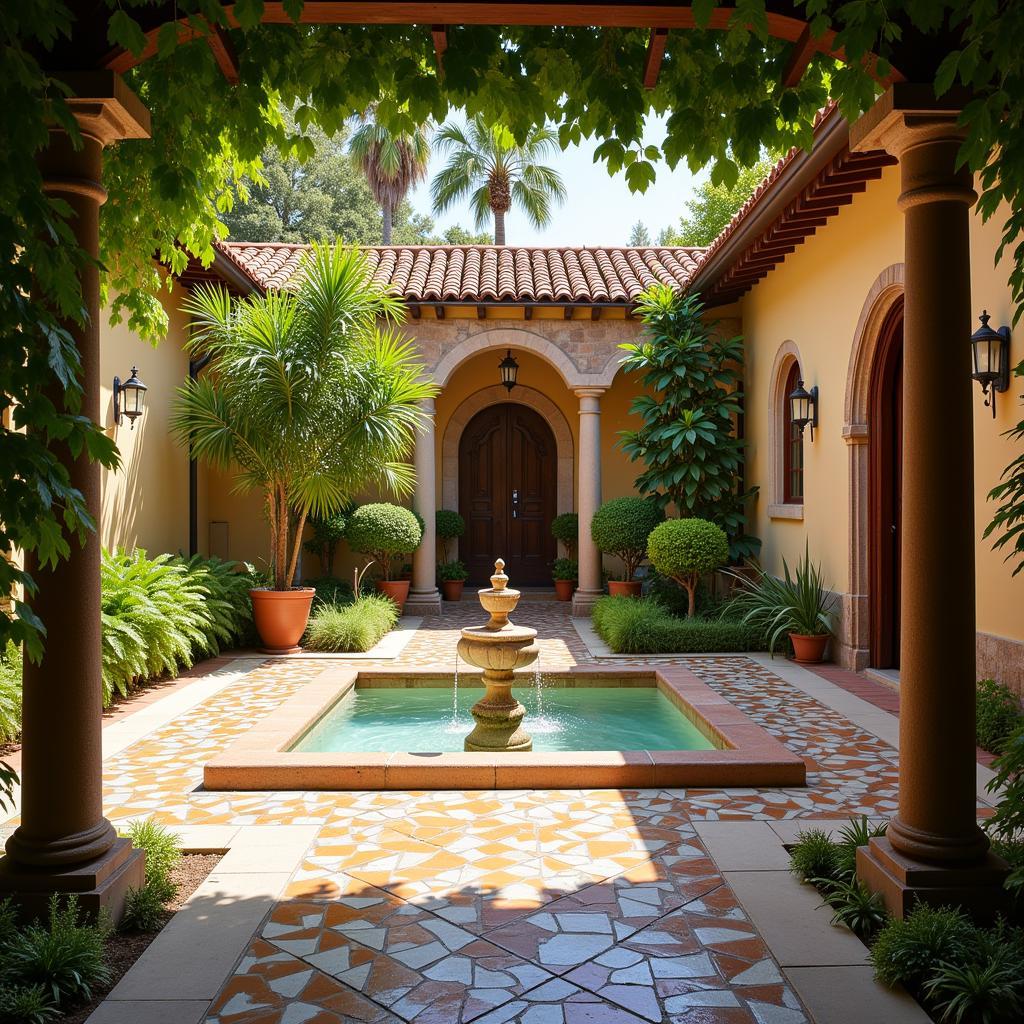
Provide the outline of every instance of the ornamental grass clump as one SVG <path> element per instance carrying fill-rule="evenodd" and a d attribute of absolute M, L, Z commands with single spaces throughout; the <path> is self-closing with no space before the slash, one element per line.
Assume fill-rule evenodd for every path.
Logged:
<path fill-rule="evenodd" d="M 396 604 L 389 599 L 380 595 L 367 595 L 346 606 L 324 605 L 315 609 L 307 629 L 306 646 L 314 650 L 337 652 L 364 652 L 369 650 L 397 624 L 399 612 Z"/>
<path fill-rule="evenodd" d="M 664 512 L 653 500 L 632 496 L 626 496 L 603 503 L 592 518 L 590 527 L 592 539 L 601 552 L 619 557 L 623 561 L 624 569 L 622 579 L 627 582 L 633 579 L 637 570 L 647 554 L 648 537 L 655 528 L 664 521 Z"/>
<path fill-rule="evenodd" d="M 353 496 L 373 487 L 401 495 L 411 492 L 416 476 L 408 460 L 423 414 L 422 403 L 436 394 L 437 388 L 425 379 L 413 344 L 390 325 L 402 315 L 402 303 L 374 281 L 365 252 L 339 244 L 314 244 L 302 262 L 296 291 L 273 291 L 236 300 L 223 288 L 201 285 L 183 307 L 192 321 L 189 356 L 211 356 L 209 371 L 181 387 L 170 425 L 180 444 L 190 445 L 197 459 L 222 471 L 235 471 L 238 491 L 259 490 L 270 531 L 271 590 L 284 591 L 293 588 L 306 521 L 342 512 Z"/>
<path fill-rule="evenodd" d="M 658 572 L 675 580 L 688 594 L 688 617 L 693 617 L 696 609 L 696 589 L 702 578 L 725 564 L 729 557 L 729 544 L 725 532 L 714 523 L 701 519 L 692 518 L 669 520 L 655 527 L 648 538 L 647 553 L 652 564 Z"/>
<path fill-rule="evenodd" d="M 347 537 L 350 548 L 355 552 L 363 554 L 378 565 L 385 580 L 392 580 L 392 563 L 395 558 L 413 552 L 421 542 L 423 530 L 420 522 L 412 511 L 406 508 L 388 503 L 372 503 L 358 507 L 350 516 Z"/>
<path fill-rule="evenodd" d="M 172 877 L 173 870 L 181 860 L 181 843 L 178 836 L 159 824 L 148 820 L 140 820 L 133 823 L 123 834 L 129 838 L 135 847 L 145 852 L 145 879 L 143 887 L 127 891 L 125 908 L 120 927 L 126 932 L 147 932 L 159 930 L 168 914 L 168 906 L 177 894 L 178 888 Z"/>

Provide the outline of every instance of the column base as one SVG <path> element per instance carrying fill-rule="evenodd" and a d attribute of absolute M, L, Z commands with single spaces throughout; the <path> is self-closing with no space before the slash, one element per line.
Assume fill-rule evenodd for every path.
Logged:
<path fill-rule="evenodd" d="M 881 895 L 889 912 L 902 920 L 919 902 L 932 906 L 959 906 L 980 921 L 990 921 L 1007 906 L 1007 894 L 1002 886 L 1009 869 L 1006 863 L 990 851 L 976 864 L 961 866 L 938 866 L 908 857 L 895 849 L 885 836 L 872 839 L 868 847 L 860 847 L 857 851 L 857 877 L 873 891 Z"/>
<path fill-rule="evenodd" d="M 574 592 L 572 602 L 572 615 L 579 617 L 589 617 L 593 607 L 597 600 L 605 595 L 603 590 L 587 590 L 579 589 Z"/>
<path fill-rule="evenodd" d="M 403 614 L 408 615 L 425 616 L 432 615 L 441 616 L 441 595 L 436 588 L 430 591 L 411 591 L 404 605 Z"/>
<path fill-rule="evenodd" d="M 143 887 L 146 859 L 142 850 L 134 848 L 127 838 L 118 838 L 109 850 L 99 857 L 81 864 L 51 870 L 20 866 L 8 856 L 0 857 L 0 897 L 11 896 L 27 918 L 46 915 L 51 894 L 77 894 L 79 907 L 93 918 L 104 909 L 116 924 L 123 912 L 127 889 Z"/>

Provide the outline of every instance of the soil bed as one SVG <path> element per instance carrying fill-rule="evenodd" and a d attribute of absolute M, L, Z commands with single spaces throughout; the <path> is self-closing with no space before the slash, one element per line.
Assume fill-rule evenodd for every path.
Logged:
<path fill-rule="evenodd" d="M 112 973 L 110 984 L 96 991 L 94 1000 L 59 1019 L 66 1024 L 83 1024 L 99 1004 L 141 956 L 163 928 L 216 867 L 223 855 L 219 853 L 209 854 L 185 854 L 172 872 L 172 878 L 178 887 L 177 895 L 165 914 L 159 929 L 153 932 L 127 934 L 116 932 L 108 940 L 106 948 L 106 959 Z"/>

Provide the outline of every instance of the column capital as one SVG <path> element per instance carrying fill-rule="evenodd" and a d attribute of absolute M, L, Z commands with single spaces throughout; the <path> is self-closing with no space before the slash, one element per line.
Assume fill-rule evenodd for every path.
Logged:
<path fill-rule="evenodd" d="M 124 82 L 121 76 L 110 70 L 58 73 L 53 76 L 69 86 L 72 94 L 65 101 L 71 110 L 83 134 L 96 140 L 103 146 L 122 139 L 136 139 L 149 138 L 151 129 L 150 113 L 140 99 Z"/>
<path fill-rule="evenodd" d="M 881 149 L 900 159 L 906 151 L 919 145 L 934 142 L 961 142 L 966 130 L 957 121 L 968 99 L 961 89 L 952 89 L 937 100 L 932 86 L 904 82 L 892 85 L 865 114 L 850 126 L 850 148 L 854 153 Z"/>
<path fill-rule="evenodd" d="M 435 400 L 432 396 L 421 400 L 420 404 L 423 412 L 432 418 L 436 412 L 436 407 Z"/>

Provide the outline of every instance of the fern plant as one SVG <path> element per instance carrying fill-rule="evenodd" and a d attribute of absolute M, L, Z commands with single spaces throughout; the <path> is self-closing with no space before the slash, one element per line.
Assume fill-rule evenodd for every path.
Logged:
<path fill-rule="evenodd" d="M 200 653 L 217 654 L 223 649 L 240 645 L 246 641 L 252 622 L 252 607 L 249 592 L 252 582 L 242 563 L 197 555 L 187 560 L 176 560 L 185 567 L 188 577 L 200 586 L 205 596 L 205 610 L 208 621 L 205 631 L 207 643 Z"/>
<path fill-rule="evenodd" d="M 176 675 L 180 666 L 191 666 L 195 652 L 213 653 L 208 634 L 210 615 L 206 608 L 206 592 L 201 582 L 191 577 L 184 565 L 163 554 L 150 560 L 142 549 L 129 552 L 104 553 L 101 565 L 102 668 L 105 703 L 109 704 L 115 692 L 124 697 L 137 682 L 164 674 Z"/>
<path fill-rule="evenodd" d="M 0 650 L 0 743 L 11 742 L 17 739 L 21 728 L 22 685 L 21 680 L 22 663 L 21 648 L 9 641 L 5 650 Z"/>

